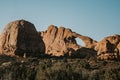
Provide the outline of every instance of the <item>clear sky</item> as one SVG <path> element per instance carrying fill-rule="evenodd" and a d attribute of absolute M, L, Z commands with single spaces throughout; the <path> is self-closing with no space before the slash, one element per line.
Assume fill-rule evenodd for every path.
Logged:
<path fill-rule="evenodd" d="M 20 19 L 24 19 L 31 22 L 35 25 L 37 30 L 40 31 L 46 30 L 48 26 L 52 24 L 58 26 L 58 27 L 63 26 L 67 28 L 71 28 L 73 32 L 74 31 L 82 35 L 88 36 L 94 39 L 99 41 L 99 40 L 103 39 L 103 37 L 115 34 L 120 34 L 120 0 L 0 0 L 0 31 L 2 31 L 5 25 L 12 21 Z"/>

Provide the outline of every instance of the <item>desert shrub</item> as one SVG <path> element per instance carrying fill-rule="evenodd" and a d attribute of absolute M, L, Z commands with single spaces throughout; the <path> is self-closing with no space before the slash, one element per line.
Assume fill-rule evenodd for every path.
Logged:
<path fill-rule="evenodd" d="M 120 67 L 116 68 L 108 68 L 105 72 L 104 77 L 105 75 L 105 80 L 119 80 L 120 78 L 120 77 L 118 73 L 120 73 Z"/>
<path fill-rule="evenodd" d="M 89 77 L 88 80 L 99 80 L 99 70 L 93 70 L 89 73 Z"/>
<path fill-rule="evenodd" d="M 90 67 L 90 66 L 89 62 L 85 60 L 82 60 L 78 63 L 81 64 L 83 68 L 89 69 Z"/>
<path fill-rule="evenodd" d="M 36 72 L 34 68 L 28 67 L 24 65 L 26 64 L 22 64 L 18 62 L 14 63 L 16 62 L 12 63 L 12 65 L 4 67 L 5 66 L 1 67 L 3 69 L 0 69 L 1 70 L 0 73 L 3 75 L 0 75 L 0 79 L 3 80 L 35 80 L 35 78 Z"/>
<path fill-rule="evenodd" d="M 75 67 L 72 67 L 72 65 L 66 62 L 65 64 L 64 61 L 65 60 L 60 60 L 51 66 L 47 66 L 47 64 L 40 63 L 42 64 L 40 65 L 39 65 L 37 69 L 37 73 L 36 80 L 78 80 L 82 78 L 82 74 L 81 76 L 82 72 L 80 71 L 77 72 L 75 69 L 74 71 Z M 43 68 L 43 65 L 48 67 L 44 68 Z"/>
<path fill-rule="evenodd" d="M 43 58 L 29 57 L 26 59 L 16 60 L 12 60 L 10 65 L 8 66 L 2 66 L 4 65 L 0 64 L 0 80 L 34 80 L 120 80 L 120 62 L 114 61 L 95 61 L 94 64 L 94 66 L 91 62 L 90 64 L 87 58 L 83 59 L 75 58 L 77 59 L 66 58 L 62 58 L 56 59 L 55 57 L 53 58 Z"/>

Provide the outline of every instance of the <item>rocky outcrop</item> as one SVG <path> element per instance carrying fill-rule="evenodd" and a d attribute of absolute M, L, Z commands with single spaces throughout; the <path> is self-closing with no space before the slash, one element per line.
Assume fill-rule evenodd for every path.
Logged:
<path fill-rule="evenodd" d="M 77 33 L 73 33 L 73 34 L 77 39 L 77 37 L 83 41 L 85 45 L 84 47 L 94 49 L 97 43 L 97 41 L 92 39 L 93 38 L 87 37 L 89 36 L 84 36 Z"/>
<path fill-rule="evenodd" d="M 41 53 L 45 53 L 54 56 L 79 56 L 76 54 L 86 53 L 90 54 L 92 53 L 96 54 L 96 50 L 97 52 L 97 58 L 102 60 L 115 59 L 120 59 L 120 35 L 115 35 L 106 37 L 102 40 L 98 42 L 89 37 L 81 35 L 75 32 L 68 28 L 60 27 L 59 28 L 53 25 L 50 25 L 46 31 L 40 32 L 38 33 L 35 28 L 35 26 L 31 23 L 27 21 L 23 20 L 17 20 L 8 24 L 4 29 L 1 35 L 0 36 L 0 54 L 3 55 L 11 55 L 9 56 L 17 55 L 26 57 L 26 55 L 33 55 L 33 56 Z M 81 46 L 77 44 L 76 39 L 77 38 L 78 38 L 82 40 L 84 42 L 85 46 Z"/>
<path fill-rule="evenodd" d="M 72 31 L 70 29 L 66 29 L 62 27 L 58 28 L 56 26 L 52 25 L 51 26 L 50 25 L 46 31 L 41 33 L 41 35 L 43 38 L 43 40 L 45 44 L 46 49 L 45 49 L 47 54 L 51 54 L 53 56 L 62 56 L 68 53 L 69 55 L 73 53 L 73 52 L 79 48 L 79 47 L 76 42 L 74 38 L 74 36 L 72 36 Z"/>
<path fill-rule="evenodd" d="M 79 49 L 82 47 L 78 45 L 75 39 L 76 38 L 80 38 L 85 43 L 85 47 L 88 48 L 94 48 L 96 43 L 96 41 L 95 41 L 90 38 L 86 36 L 83 36 L 79 34 L 74 32 L 70 29 L 62 27 L 58 28 L 57 27 L 53 25 L 49 26 L 47 30 L 43 32 L 40 32 L 40 36 L 38 33 L 35 28 L 33 24 L 27 21 L 23 20 L 19 20 L 12 22 L 7 25 L 4 29 L 1 35 L 0 36 L 0 54 L 5 55 L 17 55 L 26 57 L 26 55 L 35 55 L 37 53 L 42 53 L 46 52 L 48 54 L 55 56 L 60 56 L 69 55 L 69 56 L 73 54 Z"/>
<path fill-rule="evenodd" d="M 117 46 L 117 48 L 120 55 L 120 41 Z"/>
<path fill-rule="evenodd" d="M 46 53 L 49 54 L 53 55 L 54 56 L 61 56 L 66 55 L 66 54 L 70 56 L 71 55 L 75 55 L 77 54 L 73 54 L 77 52 L 78 54 L 78 50 L 79 50 L 83 47 L 81 46 L 79 46 L 76 41 L 75 38 L 79 38 L 80 39 L 84 42 L 85 46 L 84 47 L 87 49 L 87 48 L 92 49 L 96 51 L 97 51 L 97 55 L 98 57 L 96 58 L 103 60 L 107 60 L 111 59 L 109 60 L 117 59 L 117 61 L 120 57 L 120 35 L 115 35 L 106 37 L 102 40 L 98 42 L 89 37 L 81 35 L 72 31 L 72 30 L 62 27 L 58 28 L 56 26 L 52 25 L 50 26 L 49 26 L 47 30 L 44 32 L 42 32 L 40 33 L 45 44 L 46 48 Z M 96 53 L 92 51 L 91 51 L 90 53 Z M 84 52 L 87 51 L 87 50 L 84 50 Z"/>
<path fill-rule="evenodd" d="M 98 59 L 102 59 L 102 60 L 106 59 L 104 60 L 109 59 L 119 59 L 120 57 L 120 35 L 116 35 L 118 34 L 115 35 L 106 37 L 104 39 L 97 43 L 96 47 L 95 48 L 96 51 L 98 51 L 98 55 L 97 53 L 98 56 Z"/>
<path fill-rule="evenodd" d="M 76 52 L 74 51 L 76 51 L 82 47 L 80 46 L 76 43 L 75 37 L 76 38 L 80 38 L 85 44 L 87 48 L 93 48 L 95 45 L 96 41 L 95 41 L 88 37 L 80 35 L 81 34 L 76 33 L 71 30 L 67 28 L 62 27 L 58 28 L 56 26 L 52 25 L 50 26 L 49 26 L 47 30 L 44 32 L 40 32 L 40 34 L 45 44 L 46 49 L 45 49 L 47 54 L 51 54 L 53 56 L 61 56 L 68 55 L 70 56 Z"/>
<path fill-rule="evenodd" d="M 19 20 L 12 22 L 7 25 L 4 29 L 1 35 L 0 36 L 0 54 L 11 55 L 19 55 L 23 56 L 24 52 L 25 53 L 29 55 L 33 55 L 31 54 L 35 55 L 35 53 L 45 52 L 43 51 L 45 51 L 44 44 L 42 40 L 39 36 L 38 33 L 35 28 L 33 24 L 27 21 L 23 20 Z"/>

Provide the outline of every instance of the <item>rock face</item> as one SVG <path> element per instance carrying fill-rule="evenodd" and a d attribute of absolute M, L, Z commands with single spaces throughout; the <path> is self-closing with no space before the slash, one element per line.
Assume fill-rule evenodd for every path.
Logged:
<path fill-rule="evenodd" d="M 89 37 L 78 34 L 79 33 L 72 32 L 72 30 L 62 27 L 58 28 L 56 26 L 52 25 L 50 26 L 49 26 L 47 30 L 44 32 L 40 32 L 40 34 L 45 44 L 46 52 L 48 54 L 50 54 L 54 56 L 62 56 L 66 55 L 66 54 L 70 56 L 71 55 L 72 55 L 77 51 L 82 48 L 82 47 L 78 45 L 75 39 L 75 38 L 79 38 L 80 39 L 84 42 L 85 46 L 83 47 L 87 48 L 92 49 L 96 51 L 97 51 L 98 60 L 99 59 L 103 60 L 114 59 L 119 59 L 120 57 L 120 35 L 115 35 L 106 37 L 102 40 L 98 42 Z"/>
<path fill-rule="evenodd" d="M 62 27 L 58 28 L 56 26 L 52 25 L 50 26 L 49 26 L 47 30 L 45 32 L 41 32 L 40 34 L 43 39 L 44 43 L 45 43 L 46 51 L 47 54 L 51 54 L 53 56 L 62 56 L 67 55 L 72 56 L 70 55 L 75 54 L 73 53 L 82 47 L 80 46 L 76 43 L 75 37 L 76 39 L 77 37 L 81 39 L 85 43 L 86 47 L 90 48 L 94 47 L 93 43 L 97 42 L 88 37 L 84 36 L 81 35 L 71 31 L 70 29 Z"/>
<path fill-rule="evenodd" d="M 4 29 L 1 35 L 0 36 L 0 54 L 11 55 L 19 55 L 23 56 L 24 53 L 28 54 L 27 53 L 29 54 L 27 55 L 32 55 L 29 53 L 38 53 L 43 52 L 45 51 L 44 44 L 42 40 L 39 36 L 38 33 L 35 28 L 33 24 L 27 21 L 23 20 L 19 20 L 12 22 L 7 25 Z"/>
<path fill-rule="evenodd" d="M 0 55 L 11 55 L 9 56 L 17 55 L 26 57 L 26 55 L 37 55 L 37 53 L 45 53 L 54 56 L 79 56 L 74 53 L 78 53 L 79 55 L 79 52 L 84 53 L 95 53 L 95 55 L 97 50 L 97 53 L 98 59 L 104 60 L 113 59 L 120 59 L 120 35 L 115 35 L 106 37 L 102 40 L 98 42 L 89 37 L 85 36 L 79 34 L 74 32 L 70 29 L 62 27 L 58 28 L 56 26 L 52 25 L 50 25 L 46 31 L 40 32 L 38 33 L 35 28 L 33 24 L 27 21 L 23 20 L 18 20 L 8 24 L 4 29 L 1 35 L 0 36 Z M 85 46 L 83 47 L 77 44 L 76 40 L 74 39 L 78 38 L 82 40 L 84 42 Z"/>
<path fill-rule="evenodd" d="M 103 59 L 101 60 L 106 59 L 119 59 L 120 57 L 120 35 L 112 35 L 114 36 L 109 36 L 104 38 L 104 39 L 97 43 L 97 44 L 95 48 L 96 51 L 98 51 L 98 55 L 97 53 L 99 59 Z"/>

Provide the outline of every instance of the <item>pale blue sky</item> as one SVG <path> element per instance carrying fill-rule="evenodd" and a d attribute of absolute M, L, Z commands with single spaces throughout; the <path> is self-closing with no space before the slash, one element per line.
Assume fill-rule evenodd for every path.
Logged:
<path fill-rule="evenodd" d="M 0 31 L 2 31 L 5 25 L 10 22 L 16 20 L 20 19 L 24 19 L 31 22 L 35 25 L 37 30 L 40 31 L 46 30 L 48 26 L 52 24 L 58 26 L 63 26 L 67 28 L 71 28 L 74 31 L 82 35 L 89 36 L 96 40 L 100 40 L 104 38 L 103 37 L 115 34 L 120 34 L 120 0 L 0 0 Z"/>

